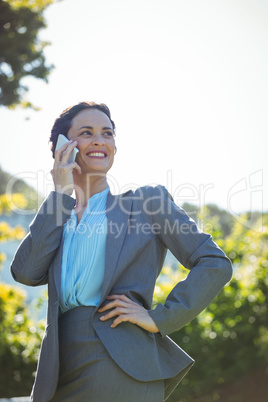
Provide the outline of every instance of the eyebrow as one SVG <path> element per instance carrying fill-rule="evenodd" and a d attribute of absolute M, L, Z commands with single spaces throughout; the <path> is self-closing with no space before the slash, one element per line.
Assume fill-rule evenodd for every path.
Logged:
<path fill-rule="evenodd" d="M 93 127 L 91 126 L 83 126 L 79 128 L 79 130 L 82 129 L 86 128 L 89 129 L 93 129 Z M 109 130 L 113 131 L 114 130 L 110 127 L 103 127 L 102 130 Z"/>

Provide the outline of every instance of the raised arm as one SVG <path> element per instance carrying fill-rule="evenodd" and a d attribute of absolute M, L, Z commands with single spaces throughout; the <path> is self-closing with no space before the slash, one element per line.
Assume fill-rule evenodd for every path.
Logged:
<path fill-rule="evenodd" d="M 59 246 L 64 224 L 70 217 L 75 201 L 71 196 L 74 186 L 73 176 L 72 174 L 74 170 L 81 174 L 81 168 L 76 162 L 68 163 L 69 156 L 77 143 L 76 141 L 70 141 L 55 152 L 55 160 L 51 172 L 56 191 L 51 192 L 47 199 L 43 203 L 34 219 L 29 227 L 30 231 L 21 243 L 17 250 L 11 265 L 11 272 L 15 280 L 29 286 L 39 286 L 47 283 L 48 279 L 48 270 L 54 255 Z"/>
<path fill-rule="evenodd" d="M 54 255 L 60 244 L 64 223 L 69 219 L 75 200 L 68 195 L 53 191 L 49 195 L 39 209 L 34 219 L 29 226 L 29 232 L 18 247 L 10 267 L 12 275 L 15 280 L 29 286 L 39 286 L 47 283 L 48 277 L 48 270 Z"/>

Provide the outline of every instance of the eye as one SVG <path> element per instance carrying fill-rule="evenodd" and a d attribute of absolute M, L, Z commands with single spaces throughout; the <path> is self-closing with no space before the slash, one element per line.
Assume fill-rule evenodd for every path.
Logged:
<path fill-rule="evenodd" d="M 113 131 L 106 131 L 102 134 L 106 137 L 113 137 L 114 135 Z"/>
<path fill-rule="evenodd" d="M 90 136 L 91 134 L 91 132 L 87 130 L 84 131 L 80 133 L 82 134 L 79 135 L 83 135 Z"/>

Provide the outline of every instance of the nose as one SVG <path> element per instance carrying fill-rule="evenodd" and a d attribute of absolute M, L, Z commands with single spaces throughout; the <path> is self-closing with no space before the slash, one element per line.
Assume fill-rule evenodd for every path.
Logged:
<path fill-rule="evenodd" d="M 104 144 L 104 140 L 101 134 L 102 133 L 99 133 L 94 135 L 92 140 L 93 144 L 97 146 L 103 144 Z"/>

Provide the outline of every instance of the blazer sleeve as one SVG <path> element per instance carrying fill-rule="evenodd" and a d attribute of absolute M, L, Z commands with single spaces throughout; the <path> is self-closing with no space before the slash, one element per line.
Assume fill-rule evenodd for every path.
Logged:
<path fill-rule="evenodd" d="M 189 269 L 190 271 L 186 279 L 178 283 L 169 294 L 164 305 L 159 303 L 154 310 L 149 310 L 149 314 L 153 319 L 163 337 L 171 333 L 180 329 L 198 315 L 202 310 L 206 308 L 232 276 L 232 267 L 230 261 L 221 249 L 212 241 L 212 236 L 201 231 L 193 220 L 185 213 L 183 209 L 177 206 L 168 192 L 163 186 L 157 186 L 154 190 L 154 194 L 151 200 L 152 204 L 152 219 L 159 229 L 158 234 L 160 240 L 173 254 L 184 267 Z"/>
<path fill-rule="evenodd" d="M 52 191 L 42 204 L 30 225 L 28 233 L 19 246 L 15 254 L 10 267 L 13 278 L 17 281 L 26 285 L 33 286 L 37 286 L 46 284 L 48 280 L 48 270 L 54 255 L 60 244 L 64 223 L 69 219 L 75 200 L 71 197 L 67 195 Z"/>

